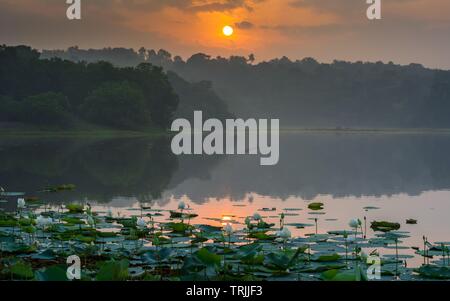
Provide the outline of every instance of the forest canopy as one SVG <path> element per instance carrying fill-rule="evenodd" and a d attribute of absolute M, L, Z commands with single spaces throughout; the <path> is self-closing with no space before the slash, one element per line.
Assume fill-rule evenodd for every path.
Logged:
<path fill-rule="evenodd" d="M 144 62 L 136 66 L 120 68 L 115 66 L 111 63 L 102 61 L 93 63 L 79 62 L 73 62 L 59 58 L 41 59 L 38 51 L 26 46 L 9 47 L 0 46 L 0 122 L 19 123 L 30 124 L 34 126 L 67 128 L 77 126 L 84 123 L 91 123 L 96 125 L 118 129 L 144 129 L 150 127 L 164 129 L 169 127 L 178 105 L 179 100 L 162 68 Z"/>
<path fill-rule="evenodd" d="M 399 65 L 389 62 L 349 62 L 336 60 L 331 63 L 321 63 L 312 58 L 306 58 L 295 61 L 285 57 L 257 63 L 253 53 L 248 56 L 212 57 L 203 53 L 195 54 L 185 60 L 163 49 L 157 50 L 141 48 L 137 51 L 125 48 L 81 49 L 77 47 L 72 47 L 66 50 L 55 50 L 43 51 L 43 58 L 58 57 L 75 61 L 95 62 L 101 60 L 107 60 L 118 66 L 133 66 L 145 62 L 153 64 L 174 72 L 185 80 L 191 82 L 210 81 L 218 97 L 224 100 L 230 111 L 237 116 L 244 118 L 280 118 L 281 127 L 367 128 L 450 128 L 450 71 L 428 69 L 419 64 Z"/>

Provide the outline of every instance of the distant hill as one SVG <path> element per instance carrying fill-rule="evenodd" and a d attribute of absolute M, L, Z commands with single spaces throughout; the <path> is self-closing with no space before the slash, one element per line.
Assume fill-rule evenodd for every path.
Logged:
<path fill-rule="evenodd" d="M 351 62 L 337 61 L 330 64 L 320 63 L 312 58 L 292 61 L 285 57 L 265 62 L 256 63 L 253 54 L 248 57 L 213 58 L 203 53 L 195 54 L 185 61 L 180 56 L 173 56 L 165 50 L 154 51 L 143 48 L 138 50 L 119 48 L 111 48 L 82 50 L 76 47 L 65 50 L 43 51 L 43 57 L 59 57 L 77 61 L 91 62 L 101 60 L 108 60 L 120 66 L 131 66 L 143 62 L 149 62 L 175 72 L 184 79 L 194 82 L 211 81 L 215 92 L 224 100 L 232 113 L 240 117 L 253 117 L 280 118 L 283 127 L 370 128 L 450 128 L 450 71 L 428 69 L 418 64 L 402 66 L 391 63 L 385 64 L 381 62 Z"/>

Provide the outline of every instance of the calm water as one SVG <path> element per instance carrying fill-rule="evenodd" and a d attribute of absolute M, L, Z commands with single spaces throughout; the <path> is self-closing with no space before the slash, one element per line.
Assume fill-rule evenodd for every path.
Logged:
<path fill-rule="evenodd" d="M 257 156 L 175 156 L 171 154 L 169 140 L 165 138 L 153 139 L 136 138 L 108 139 L 85 138 L 81 139 L 62 138 L 58 139 L 0 139 L 0 185 L 9 191 L 26 192 L 27 196 L 39 196 L 54 204 L 76 201 L 95 203 L 97 207 L 111 208 L 123 214 L 130 213 L 141 201 L 155 208 L 174 209 L 181 198 L 199 215 L 193 222 L 217 225 L 221 222 L 210 219 L 228 217 L 238 222 L 262 208 L 276 208 L 276 211 L 259 213 L 277 224 L 279 213 L 286 208 L 300 208 L 286 217 L 286 223 L 312 223 L 318 218 L 318 232 L 348 229 L 348 219 L 367 217 L 369 237 L 374 235 L 369 226 L 372 220 L 384 220 L 401 223 L 401 230 L 410 232 L 411 237 L 404 240 L 404 246 L 422 246 L 422 235 L 426 235 L 431 242 L 450 241 L 450 134 L 353 134 L 299 133 L 282 135 L 280 139 L 280 161 L 278 165 L 261 167 Z M 78 187 L 75 191 L 42 195 L 38 191 L 46 186 L 71 183 Z M 313 215 L 306 207 L 312 200 L 325 203 L 323 214 Z M 316 232 L 314 226 L 303 229 L 291 229 L 296 236 Z M 8 199 L 7 203 L 0 204 L 5 210 L 15 210 L 15 199 Z M 418 219 L 418 225 L 408 225 L 404 222 L 409 218 Z M 419 265 L 421 258 L 407 260 L 410 265 Z M 400 254 L 414 254 L 412 249 L 403 249 Z M 383 249 L 380 254 L 391 254 L 393 249 Z M 365 211 L 365 206 L 374 206 L 380 209 Z"/>

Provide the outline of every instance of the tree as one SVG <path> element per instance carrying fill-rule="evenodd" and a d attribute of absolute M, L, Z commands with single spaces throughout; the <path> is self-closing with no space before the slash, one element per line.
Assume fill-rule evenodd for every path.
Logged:
<path fill-rule="evenodd" d="M 86 119 L 94 123 L 101 125 L 109 126 L 122 129 L 140 129 L 150 124 L 150 114 L 145 104 L 144 95 L 140 89 L 126 81 L 116 82 L 105 83 L 91 92 L 82 105 L 80 109 L 82 116 Z"/>
<path fill-rule="evenodd" d="M 65 127 L 70 125 L 71 121 L 69 115 L 69 103 L 66 97 L 62 93 L 49 92 L 27 97 L 20 103 L 22 108 L 19 118 L 21 122 L 45 126 L 60 126 Z"/>

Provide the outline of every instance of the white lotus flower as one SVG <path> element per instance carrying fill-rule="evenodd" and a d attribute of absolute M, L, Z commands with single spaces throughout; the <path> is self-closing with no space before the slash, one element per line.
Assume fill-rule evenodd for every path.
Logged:
<path fill-rule="evenodd" d="M 261 220 L 262 218 L 260 214 L 256 212 L 253 214 L 253 219 L 256 220 Z"/>
<path fill-rule="evenodd" d="M 182 201 L 180 203 L 179 201 L 178 208 L 178 209 L 183 210 L 186 208 L 186 204 Z"/>
<path fill-rule="evenodd" d="M 233 233 L 233 229 L 230 223 L 229 223 L 224 226 L 224 230 L 227 235 L 231 235 Z"/>
<path fill-rule="evenodd" d="M 25 208 L 26 204 L 25 199 L 21 198 L 18 198 L 17 202 L 17 206 L 20 210 L 21 209 Z"/>
<path fill-rule="evenodd" d="M 41 215 L 39 215 L 36 220 L 37 227 L 42 229 L 49 225 L 53 224 L 53 222 L 52 218 L 49 217 L 47 218 Z"/>
<path fill-rule="evenodd" d="M 350 220 L 348 225 L 352 228 L 356 228 L 360 226 L 361 223 L 360 223 L 359 219 L 352 219 Z"/>
<path fill-rule="evenodd" d="M 146 228 L 147 224 L 143 218 L 139 218 L 139 220 L 138 218 L 136 224 L 138 228 L 142 229 Z"/>
<path fill-rule="evenodd" d="M 279 231 L 276 232 L 277 236 L 283 239 L 289 239 L 291 237 L 291 233 L 289 229 L 287 227 L 283 227 L 283 229 Z"/>

